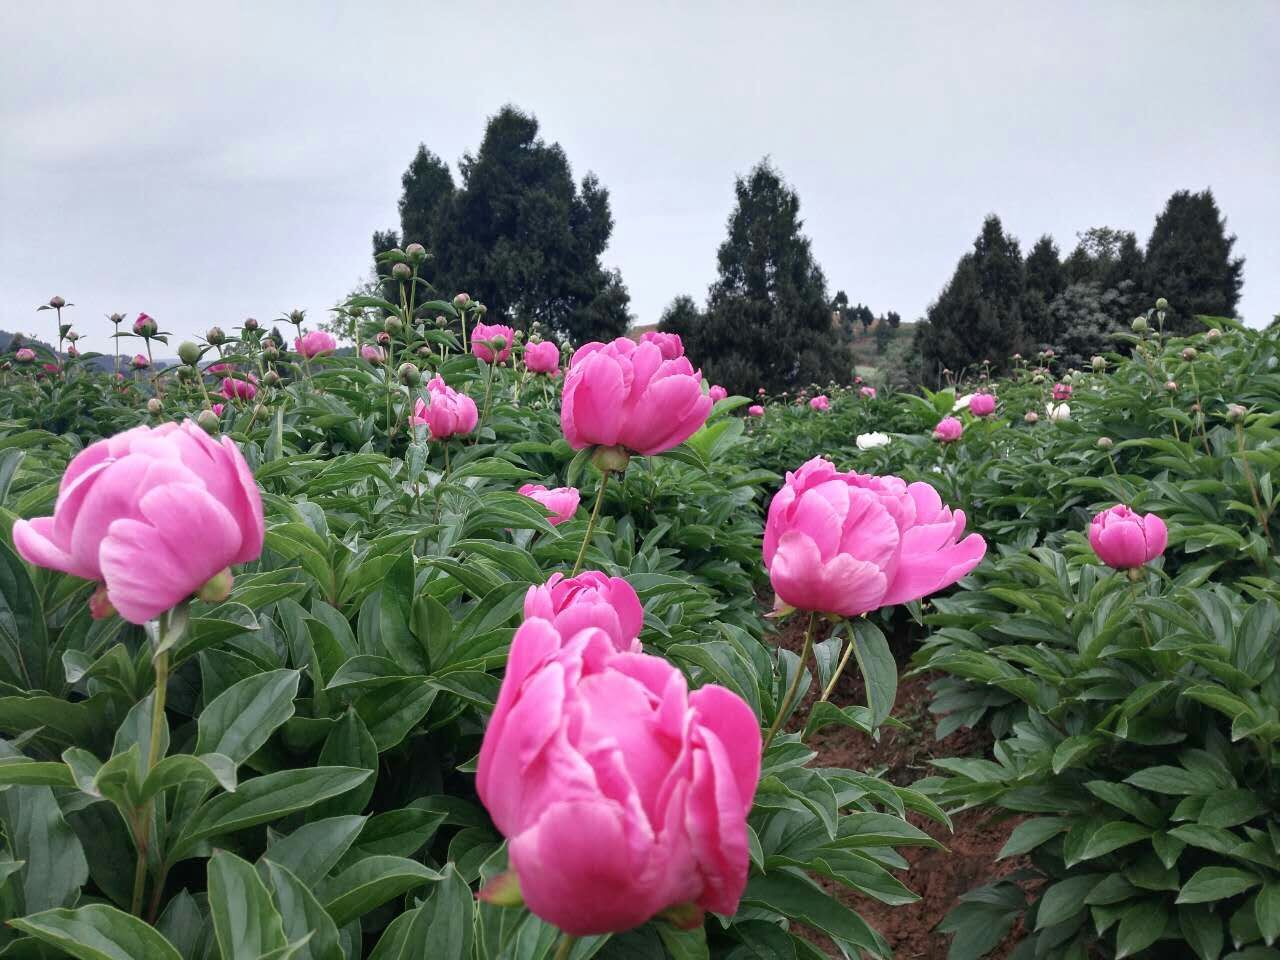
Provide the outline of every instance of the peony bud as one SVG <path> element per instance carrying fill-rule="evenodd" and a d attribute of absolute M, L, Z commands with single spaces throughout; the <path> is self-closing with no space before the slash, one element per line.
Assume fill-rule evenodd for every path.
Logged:
<path fill-rule="evenodd" d="M 437 315 L 435 318 L 435 326 L 438 328 L 442 328 L 446 326 L 448 322 L 446 317 L 442 315 Z"/>
<path fill-rule="evenodd" d="M 1206 339 L 1210 342 L 1216 342 L 1222 337 L 1222 331 L 1218 328 L 1212 328 L 1206 332 Z"/>
<path fill-rule="evenodd" d="M 55 295 L 49 300 L 49 306 L 55 309 L 60 309 L 66 305 L 66 301 L 63 297 Z"/>
<path fill-rule="evenodd" d="M 412 270 L 408 264 L 402 263 L 396 263 L 392 269 L 392 276 L 396 279 L 402 281 L 409 280 L 412 276 Z"/>
<path fill-rule="evenodd" d="M 375 342 L 379 345 L 385 347 L 390 346 L 391 342 L 391 335 L 385 331 L 379 331 L 375 336 Z"/>
<path fill-rule="evenodd" d="M 425 249 L 422 244 L 414 242 L 409 244 L 405 249 L 405 253 L 413 262 L 420 262 L 426 258 L 427 254 Z"/>
<path fill-rule="evenodd" d="M 233 586 L 233 578 L 229 568 L 225 568 L 216 574 L 196 591 L 197 597 L 207 603 L 221 603 L 229 597 Z"/>
<path fill-rule="evenodd" d="M 454 307 L 460 309 L 465 309 L 470 302 L 470 298 L 468 294 L 464 292 L 456 294 L 453 300 Z"/>
<path fill-rule="evenodd" d="M 254 318 L 250 317 L 245 319 L 242 325 L 243 329 L 247 331 L 257 331 L 260 327 L 259 322 Z"/>
<path fill-rule="evenodd" d="M 1025 422 L 1029 424 L 1034 424 L 1038 422 L 1039 417 L 1036 411 L 1027 411 L 1024 417 Z"/>
<path fill-rule="evenodd" d="M 188 341 L 184 341 L 178 348 L 179 359 L 185 364 L 193 366 L 198 363 L 201 355 L 200 348 L 194 342 Z"/>
<path fill-rule="evenodd" d="M 1230 422 L 1237 423 L 1242 422 L 1247 413 L 1247 409 L 1242 405 L 1233 403 L 1227 405 L 1227 418 Z"/>
<path fill-rule="evenodd" d="M 391 335 L 399 335 L 403 330 L 404 326 L 400 318 L 393 316 L 389 316 L 384 323 L 384 330 Z"/>
<path fill-rule="evenodd" d="M 281 378 L 278 372 L 273 369 L 266 371 L 264 378 L 264 382 L 267 386 L 274 387 L 279 385 L 281 381 Z"/>
<path fill-rule="evenodd" d="M 1176 382 L 1171 379 L 1164 384 L 1165 390 L 1171 393 L 1177 392 L 1178 386 Z"/>
<path fill-rule="evenodd" d="M 206 334 L 206 341 L 210 344 L 216 346 L 223 344 L 227 340 L 224 332 L 219 326 L 214 326 L 209 329 Z"/>
<path fill-rule="evenodd" d="M 400 365 L 397 371 L 397 377 L 400 383 L 406 386 L 413 387 L 421 384 L 421 373 L 418 367 L 414 364 L 410 362 L 405 362 Z"/>
<path fill-rule="evenodd" d="M 1194 347 L 1185 347 L 1181 354 L 1183 360 L 1190 363 L 1196 359 L 1198 355 Z"/>
<path fill-rule="evenodd" d="M 68 330 L 64 337 L 68 340 L 73 343 L 79 339 L 80 335 L 74 331 Z"/>
<path fill-rule="evenodd" d="M 599 446 L 593 453 L 591 459 L 594 465 L 603 472 L 613 471 L 618 472 L 625 471 L 630 459 L 630 453 L 623 446 Z"/>
<path fill-rule="evenodd" d="M 1166 298 L 1161 297 L 1156 300 L 1155 309 L 1162 312 L 1168 310 L 1168 302 Z"/>
<path fill-rule="evenodd" d="M 157 398 L 153 397 L 148 400 L 146 406 L 149 413 L 153 415 L 159 415 L 162 411 L 162 402 Z"/>
<path fill-rule="evenodd" d="M 207 433 L 212 435 L 218 433 L 220 422 L 218 416 L 211 410 L 207 409 L 201 411 L 196 419 L 199 426 Z"/>
<path fill-rule="evenodd" d="M 1094 356 L 1091 360 L 1092 369 L 1096 373 L 1101 373 L 1105 371 L 1107 363 L 1106 359 L 1101 356 Z"/>
<path fill-rule="evenodd" d="M 1143 316 L 1138 316 L 1132 321 L 1131 326 L 1132 331 L 1136 333 L 1144 333 L 1148 331 L 1149 327 L 1147 319 Z"/>
<path fill-rule="evenodd" d="M 1104 450 L 1109 450 L 1113 447 L 1114 443 L 1110 437 L 1104 436 L 1098 438 L 1097 443 L 1097 448 Z"/>
<path fill-rule="evenodd" d="M 118 325 L 125 320 L 125 315 L 118 313 L 112 313 L 107 318 L 114 324 Z"/>

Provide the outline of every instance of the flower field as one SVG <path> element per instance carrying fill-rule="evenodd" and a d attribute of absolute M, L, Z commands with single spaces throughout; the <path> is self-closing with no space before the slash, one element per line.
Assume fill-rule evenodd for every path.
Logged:
<path fill-rule="evenodd" d="M 944 849 L 959 811 L 1014 824 L 998 859 L 1018 862 L 957 899 L 941 926 L 951 957 L 1086 958 L 1280 958 L 1280 799 L 1274 767 L 1280 724 L 1275 474 L 1280 466 L 1280 335 L 1211 317 L 1194 337 L 1166 336 L 1158 308 L 1085 370 L 1063 369 L 1051 354 L 1016 360 L 1011 377 L 974 376 L 937 392 L 902 393 L 856 380 L 741 398 L 707 382 L 673 334 L 576 345 L 492 322 L 468 295 L 429 300 L 414 246 L 384 254 L 401 298 L 355 297 L 346 305 L 353 350 L 296 314 L 175 345 L 157 319 L 112 317 L 121 347 L 104 374 L 76 349 L 70 305 L 55 297 L 57 347 L 15 342 L 0 373 L 0 911 L 0 958 L 439 960 L 757 960 L 892 956 L 892 943 L 859 915 L 859 903 L 895 908 L 916 900 L 906 848 Z M 894 711 L 902 675 L 927 676 L 934 737 L 971 727 L 989 749 L 935 760 L 924 778 L 903 787 L 879 769 L 827 766 L 813 744 L 820 733 L 874 745 L 912 722 Z"/>

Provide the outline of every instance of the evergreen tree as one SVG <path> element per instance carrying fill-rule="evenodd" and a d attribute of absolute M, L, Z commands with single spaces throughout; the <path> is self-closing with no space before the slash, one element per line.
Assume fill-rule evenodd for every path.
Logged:
<path fill-rule="evenodd" d="M 1046 235 L 1040 237 L 1028 254 L 1025 265 L 1025 292 L 1022 308 L 1025 333 L 1030 345 L 1040 347 L 1053 344 L 1055 335 L 1054 323 L 1050 311 L 1050 304 L 1065 289 L 1067 282 L 1066 275 L 1056 244 L 1050 236 Z"/>
<path fill-rule="evenodd" d="M 766 159 L 735 182 L 736 205 L 727 222 L 728 235 L 718 252 L 719 278 L 711 285 L 706 313 L 684 334 L 687 352 L 708 378 L 734 392 L 752 395 L 759 385 L 774 393 L 802 383 L 822 383 L 849 374 L 848 348 L 833 319 L 832 301 L 828 299 L 824 274 L 814 260 L 809 239 L 801 233 L 800 199 Z"/>
<path fill-rule="evenodd" d="M 1197 315 L 1234 317 L 1243 283 L 1243 259 L 1231 256 L 1236 237 L 1227 235 L 1225 222 L 1210 190 L 1201 192 L 1177 191 L 1170 197 L 1162 213 L 1157 217 L 1146 251 L 1146 293 L 1150 298 L 1165 297 L 1169 303 L 1164 326 L 1176 332 L 1191 332 L 1201 328 L 1193 318 Z"/>
<path fill-rule="evenodd" d="M 886 319 L 890 327 L 896 330 L 901 325 L 901 316 L 895 311 L 889 311 L 886 316 Z"/>
<path fill-rule="evenodd" d="M 535 320 L 575 341 L 610 339 L 624 333 L 630 323 L 629 296 L 619 274 L 599 262 L 613 229 L 608 193 L 592 173 L 576 184 L 563 148 L 540 138 L 537 119 L 509 105 L 489 119 L 479 150 L 458 162 L 459 182 L 456 186 L 447 165 L 422 145 L 402 179 L 400 242 L 422 242 L 431 255 L 422 271 L 443 299 L 463 290 L 489 307 L 487 319 L 525 328 Z M 390 234 L 375 234 L 375 250 Z"/>
<path fill-rule="evenodd" d="M 916 329 L 914 345 L 920 367 L 918 376 L 928 385 L 938 385 L 943 379 L 942 370 L 951 370 L 957 375 L 988 360 L 995 371 L 1005 370 L 1010 356 L 1023 348 L 1024 336 L 1022 309 L 1025 288 L 1024 267 L 1017 239 L 1005 233 L 998 217 L 990 214 L 986 219 L 972 251 L 961 258 L 951 279 L 928 311 L 925 320 Z"/>

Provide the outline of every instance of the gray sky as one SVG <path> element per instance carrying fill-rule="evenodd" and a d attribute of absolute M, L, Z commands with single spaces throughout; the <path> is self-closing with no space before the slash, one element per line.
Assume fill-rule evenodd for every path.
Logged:
<path fill-rule="evenodd" d="M 367 272 L 371 231 L 397 224 L 398 180 L 420 140 L 451 163 L 478 144 L 486 118 L 508 100 L 536 114 L 546 138 L 563 144 L 578 176 L 593 169 L 610 191 L 617 226 L 605 262 L 621 268 L 638 322 L 652 322 L 674 294 L 705 295 L 732 202 L 732 178 L 768 153 L 799 192 L 807 231 L 831 285 L 875 309 L 918 318 L 993 210 L 1027 247 L 1046 231 L 1068 252 L 1078 231 L 1101 224 L 1135 230 L 1142 242 L 1172 190 L 1211 186 L 1247 261 L 1241 314 L 1257 326 L 1280 310 L 1280 2 L 909 4 L 835 2 L 595 3 L 264 2 L 3 1 L 0 18 L 0 327 L 52 333 L 49 316 L 32 310 L 57 292 L 78 304 L 69 314 L 93 348 L 110 350 L 104 313 L 146 311 L 183 336 L 300 306 L 318 318 Z"/>

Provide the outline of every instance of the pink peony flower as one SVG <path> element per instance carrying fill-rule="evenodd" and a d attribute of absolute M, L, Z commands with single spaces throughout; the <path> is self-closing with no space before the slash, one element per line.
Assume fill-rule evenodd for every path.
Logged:
<path fill-rule="evenodd" d="M 529 588 L 525 598 L 524 619 L 540 618 L 551 622 L 562 635 L 570 636 L 590 627 L 601 629 L 610 637 L 619 652 L 641 652 L 642 648 L 638 638 L 643 625 L 643 608 L 635 591 L 624 578 L 609 577 L 599 571 L 587 571 L 568 580 L 560 574 L 553 574 L 544 585 Z"/>
<path fill-rule="evenodd" d="M 132 359 L 131 364 L 133 368 L 139 370 L 144 369 L 150 366 L 150 362 L 146 356 L 142 354 L 136 354 Z"/>
<path fill-rule="evenodd" d="M 158 326 L 155 320 L 144 312 L 139 313 L 132 326 L 133 332 L 137 335 L 148 338 L 155 335 L 158 329 Z"/>
<path fill-rule="evenodd" d="M 470 397 L 447 386 L 441 376 L 437 375 L 427 385 L 429 404 L 420 397 L 416 402 L 411 421 L 413 426 L 424 425 L 428 427 L 432 439 L 441 440 L 457 435 L 466 435 L 475 429 L 478 419 L 478 411 L 475 403 Z"/>
<path fill-rule="evenodd" d="M 755 417 L 763 417 L 765 413 L 764 407 L 760 405 L 753 405 L 748 408 L 748 415 Z"/>
<path fill-rule="evenodd" d="M 220 403 L 213 403 L 211 406 L 211 410 L 216 416 L 221 417 L 224 410 L 224 404 Z"/>
<path fill-rule="evenodd" d="M 295 339 L 295 350 L 308 360 L 333 353 L 337 347 L 336 341 L 332 335 L 324 331 L 318 330 L 313 330 Z"/>
<path fill-rule="evenodd" d="M 908 484 L 896 476 L 881 477 L 838 472 L 832 463 L 820 457 L 787 474 L 786 483 L 770 503 L 762 552 L 779 605 L 852 617 L 883 607 L 919 599 L 958 581 L 982 561 L 987 543 L 976 533 L 962 539 L 966 516 L 943 505 L 935 489 L 925 482 Z"/>
<path fill-rule="evenodd" d="M 476 323 L 471 333 L 471 353 L 486 363 L 503 362 L 509 358 L 514 342 L 514 330 L 508 325 Z M 496 352 L 490 347 L 491 342 L 500 337 L 504 345 Z"/>
<path fill-rule="evenodd" d="M 678 334 L 666 333 L 655 331 L 648 331 L 640 337 L 640 343 L 650 343 L 658 347 L 664 360 L 672 360 L 684 356 L 684 350 L 681 338 Z"/>
<path fill-rule="evenodd" d="M 62 478 L 53 516 L 15 522 L 14 545 L 27 562 L 105 584 L 107 598 L 124 619 L 136 624 L 145 623 L 190 597 L 231 565 L 250 562 L 260 556 L 265 532 L 260 492 L 238 447 L 227 436 L 216 442 L 190 419 L 181 424 L 167 423 L 155 428 L 140 426 L 89 445 L 72 460 Z"/>
<path fill-rule="evenodd" d="M 518 489 L 518 493 L 536 501 L 545 507 L 552 515 L 548 521 L 554 526 L 572 519 L 579 505 L 581 493 L 574 487 L 564 487 L 549 489 L 543 485 L 525 484 Z"/>
<path fill-rule="evenodd" d="M 655 455 L 679 445 L 703 425 L 713 405 L 711 398 L 701 392 L 701 371 L 694 371 L 687 358 L 664 359 L 661 348 L 652 341 L 637 344 L 624 336 L 606 344 L 593 341 L 576 350 L 565 378 L 561 414 L 562 430 L 571 447 L 578 450 L 590 445 L 618 446 L 643 455 Z"/>
<path fill-rule="evenodd" d="M 867 386 L 862 386 L 859 390 L 860 396 L 867 399 L 875 399 L 877 395 L 877 391 L 875 387 Z"/>
<path fill-rule="evenodd" d="M 1091 522 L 1088 535 L 1090 544 L 1101 561 L 1112 568 L 1120 570 L 1139 567 L 1161 555 L 1167 546 L 1168 537 L 1167 528 L 1162 519 L 1154 514 L 1140 515 L 1125 505 L 1117 505 L 1095 515 Z"/>
<path fill-rule="evenodd" d="M 545 340 L 535 343 L 531 343 L 525 348 L 524 359 L 526 366 L 531 372 L 552 375 L 558 372 L 559 366 L 560 351 L 558 346 L 554 341 Z"/>
<path fill-rule="evenodd" d="M 15 360 L 20 363 L 31 363 L 35 361 L 36 357 L 36 353 L 30 348 L 23 347 L 16 351 L 15 356 Z"/>
<path fill-rule="evenodd" d="M 809 400 L 809 405 L 813 410 L 822 411 L 827 411 L 830 406 L 829 398 L 824 395 L 818 395 Z"/>
<path fill-rule="evenodd" d="M 228 399 L 238 399 L 251 402 L 256 396 L 257 390 L 257 377 L 251 372 L 246 375 L 247 379 L 243 379 L 228 377 L 224 378 L 221 385 L 221 394 Z"/>
<path fill-rule="evenodd" d="M 983 393 L 976 393 L 971 396 L 968 408 L 971 413 L 978 417 L 987 417 L 994 413 L 996 408 L 996 400 L 992 395 Z"/>
<path fill-rule="evenodd" d="M 963 431 L 963 426 L 960 420 L 951 416 L 947 416 L 938 423 L 932 433 L 933 438 L 943 443 L 950 443 L 959 440 Z"/>
<path fill-rule="evenodd" d="M 386 361 L 386 354 L 381 346 L 368 344 L 364 344 L 361 348 L 360 353 L 361 357 L 366 361 L 375 366 L 382 366 Z"/>
<path fill-rule="evenodd" d="M 709 387 L 708 395 L 714 404 L 724 399 L 728 396 L 728 392 L 722 385 L 716 384 Z"/>
<path fill-rule="evenodd" d="M 482 743 L 477 770 L 477 790 L 499 831 L 508 839 L 509 861 L 526 906 L 537 916 L 575 937 L 635 928 L 668 907 L 689 904 L 723 914 L 734 914 L 746 883 L 749 861 L 746 822 L 759 776 L 761 740 L 757 718 L 740 696 L 712 683 L 690 693 L 681 671 L 663 658 L 618 650 L 605 631 L 589 628 L 570 635 L 535 616 L 516 631 L 499 697 Z"/>
<path fill-rule="evenodd" d="M 224 375 L 234 372 L 234 365 L 226 362 L 218 362 L 208 366 L 206 372 L 212 375 Z"/>
<path fill-rule="evenodd" d="M 1072 397 L 1073 389 L 1070 385 L 1058 382 L 1053 385 L 1052 392 L 1052 397 L 1054 401 L 1061 402 L 1068 400 Z"/>

